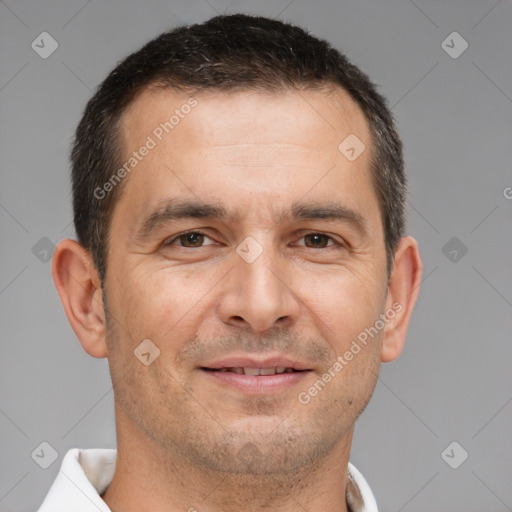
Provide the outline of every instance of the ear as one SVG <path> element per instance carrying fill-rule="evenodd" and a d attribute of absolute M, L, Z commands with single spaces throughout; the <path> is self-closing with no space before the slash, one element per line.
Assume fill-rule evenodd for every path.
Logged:
<path fill-rule="evenodd" d="M 99 276 L 93 264 L 90 253 L 77 242 L 70 239 L 65 239 L 58 244 L 52 260 L 52 276 L 67 317 L 70 324 L 86 352 L 95 358 L 103 358 L 107 356 L 107 350 L 105 338 L 106 322 Z"/>
<path fill-rule="evenodd" d="M 411 316 L 419 291 L 422 273 L 422 265 L 417 242 L 411 237 L 404 237 L 400 241 L 395 254 L 393 269 L 389 279 L 386 307 L 387 316 L 391 319 L 385 326 L 381 357 L 382 362 L 392 361 L 399 357 L 403 349 L 407 330 Z M 392 319 L 390 312 L 395 313 Z"/>

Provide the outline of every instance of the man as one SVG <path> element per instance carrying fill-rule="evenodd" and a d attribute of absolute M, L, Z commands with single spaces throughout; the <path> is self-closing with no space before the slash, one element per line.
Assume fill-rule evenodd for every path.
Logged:
<path fill-rule="evenodd" d="M 370 487 L 349 460 L 354 425 L 373 393 L 381 363 L 399 357 L 421 280 L 421 263 L 416 240 L 403 236 L 405 187 L 401 144 L 385 102 L 365 75 L 336 50 L 296 27 L 266 18 L 232 15 L 165 33 L 119 64 L 91 99 L 79 125 L 72 154 L 74 217 L 78 240 L 61 240 L 53 257 L 52 274 L 68 318 L 84 349 L 93 357 L 108 357 L 115 398 L 117 450 L 71 450 L 64 458 L 60 472 L 40 511 L 292 511 L 377 511 Z"/>

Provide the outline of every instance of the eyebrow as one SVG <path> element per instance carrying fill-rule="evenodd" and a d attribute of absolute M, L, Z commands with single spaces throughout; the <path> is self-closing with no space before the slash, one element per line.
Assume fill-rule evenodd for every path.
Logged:
<path fill-rule="evenodd" d="M 293 204 L 290 210 L 292 213 L 286 213 L 280 217 L 280 220 L 285 220 L 291 218 L 298 220 L 308 219 L 315 220 L 340 221 L 351 224 L 363 233 L 367 235 L 367 223 L 364 217 L 359 213 L 338 203 L 316 204 L 298 202 Z"/>
<path fill-rule="evenodd" d="M 208 203 L 192 200 L 187 200 L 171 199 L 162 202 L 160 206 L 149 215 L 145 219 L 141 224 L 139 229 L 136 229 L 132 234 L 135 239 L 143 240 L 148 238 L 158 229 L 162 226 L 177 220 L 195 218 L 216 219 L 224 221 L 230 218 L 237 221 L 238 217 L 234 212 L 230 212 L 222 205 L 218 203 Z"/>
<path fill-rule="evenodd" d="M 173 221 L 185 219 L 207 219 L 236 222 L 242 219 L 241 213 L 234 210 L 230 210 L 220 203 L 208 203 L 196 200 L 170 199 L 164 201 L 135 228 L 131 235 L 136 239 L 142 241 L 148 238 L 161 227 Z M 351 225 L 364 236 L 368 236 L 367 222 L 361 214 L 341 204 L 332 202 L 326 203 L 307 203 L 298 201 L 292 204 L 289 210 L 271 215 L 276 225 L 291 220 L 321 220 L 335 222 L 341 222 Z"/>

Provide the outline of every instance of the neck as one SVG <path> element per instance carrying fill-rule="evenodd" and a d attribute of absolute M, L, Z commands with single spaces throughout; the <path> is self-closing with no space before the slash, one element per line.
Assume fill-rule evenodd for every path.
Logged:
<path fill-rule="evenodd" d="M 223 512 L 271 510 L 275 512 L 290 512 L 303 509 L 312 512 L 348 512 L 345 498 L 347 470 L 353 433 L 353 428 L 337 443 L 329 453 L 289 473 L 268 475 L 250 474 L 217 473 L 192 464 L 177 453 L 171 453 L 144 436 L 135 428 L 121 428 L 118 424 L 116 469 L 111 483 L 102 497 L 112 511 L 135 512 L 172 512 L 176 511 L 201 512 Z"/>

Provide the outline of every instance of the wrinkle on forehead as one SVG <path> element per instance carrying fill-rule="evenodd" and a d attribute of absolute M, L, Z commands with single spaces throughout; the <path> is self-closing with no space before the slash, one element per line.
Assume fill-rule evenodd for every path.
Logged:
<path fill-rule="evenodd" d="M 262 168 L 279 168 L 300 169 L 323 168 L 328 169 L 334 166 L 336 162 L 332 155 L 298 144 L 270 143 L 252 143 L 242 142 L 238 144 L 218 145 L 201 148 L 191 156 L 192 161 L 206 159 L 210 162 L 208 167 L 221 167 L 219 166 Z"/>

